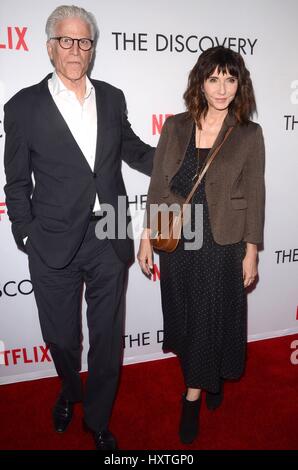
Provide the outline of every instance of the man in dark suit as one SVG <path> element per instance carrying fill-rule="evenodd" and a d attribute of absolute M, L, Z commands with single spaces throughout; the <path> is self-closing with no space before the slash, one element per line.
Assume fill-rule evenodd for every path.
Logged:
<path fill-rule="evenodd" d="M 7 182 L 5 189 L 7 206 L 17 247 L 28 254 L 30 271 L 44 340 L 49 346 L 57 372 L 62 380 L 62 390 L 53 409 L 54 426 L 57 432 L 65 431 L 72 418 L 74 403 L 83 399 L 80 377 L 81 327 L 80 319 L 82 288 L 86 283 L 87 319 L 89 329 L 88 378 L 84 395 L 84 422 L 93 433 L 97 450 L 117 449 L 116 441 L 108 427 L 116 391 L 121 360 L 124 301 L 124 287 L 128 264 L 133 260 L 133 242 L 127 234 L 121 237 L 116 234 L 114 239 L 97 237 L 95 231 L 96 222 L 103 216 L 102 209 L 108 205 L 114 209 L 116 221 L 122 218 L 126 228 L 131 218 L 125 213 L 128 203 L 121 171 L 121 161 L 150 176 L 154 149 L 142 142 L 133 132 L 127 119 L 124 95 L 121 91 L 106 83 L 87 78 L 87 74 L 94 51 L 97 35 L 97 26 L 93 15 L 81 8 L 70 6 L 62 6 L 55 9 L 48 19 L 46 28 L 48 53 L 55 70 L 38 84 L 20 91 L 5 106 L 5 167 Z M 118 215 L 119 196 L 125 199 L 125 210 Z"/>

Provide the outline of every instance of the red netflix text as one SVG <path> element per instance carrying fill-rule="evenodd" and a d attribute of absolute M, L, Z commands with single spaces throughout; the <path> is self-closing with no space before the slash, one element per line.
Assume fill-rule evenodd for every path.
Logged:
<path fill-rule="evenodd" d="M 25 348 L 17 348 L 9 350 L 0 351 L 0 364 L 7 366 L 15 365 L 20 364 L 27 364 L 49 362 L 53 362 L 49 354 L 49 348 L 46 346 L 35 346 L 31 349 Z"/>
<path fill-rule="evenodd" d="M 156 280 L 160 280 L 160 273 L 159 268 L 155 263 L 153 266 L 153 271 L 152 278 L 153 282 L 156 282 Z"/>
<path fill-rule="evenodd" d="M 2 219 L 2 214 L 3 216 L 6 212 L 7 211 L 3 208 L 7 205 L 6 204 L 5 202 L 0 202 L 0 222 Z"/>
<path fill-rule="evenodd" d="M 173 115 L 174 114 L 158 114 L 160 115 L 153 114 L 152 117 L 152 133 L 153 135 L 160 134 L 164 123 L 167 118 Z"/>
<path fill-rule="evenodd" d="M 0 49 L 8 49 L 13 50 L 11 49 L 19 50 L 24 49 L 22 50 L 28 51 L 29 50 L 25 40 L 25 35 L 27 31 L 27 27 L 15 27 L 9 26 L 5 29 L 0 29 Z"/>

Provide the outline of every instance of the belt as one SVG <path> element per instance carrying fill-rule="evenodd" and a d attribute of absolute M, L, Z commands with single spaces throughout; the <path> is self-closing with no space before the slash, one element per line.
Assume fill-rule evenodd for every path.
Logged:
<path fill-rule="evenodd" d="M 103 216 L 103 214 L 100 214 L 93 211 L 90 216 L 90 221 L 96 221 L 100 220 Z"/>

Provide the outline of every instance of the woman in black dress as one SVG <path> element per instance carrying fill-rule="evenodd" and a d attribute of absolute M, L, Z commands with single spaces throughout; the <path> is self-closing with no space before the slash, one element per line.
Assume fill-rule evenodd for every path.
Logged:
<path fill-rule="evenodd" d="M 209 409 L 216 409 L 222 403 L 224 379 L 239 379 L 244 370 L 247 335 L 247 306 L 245 289 L 256 280 L 258 244 L 262 243 L 264 216 L 264 146 L 261 127 L 249 120 L 256 108 L 251 78 L 240 54 L 223 47 L 214 47 L 202 53 L 190 74 L 187 90 L 184 95 L 187 112 L 168 119 L 164 126 L 155 157 L 153 172 L 148 193 L 147 214 L 147 224 L 143 234 L 138 256 L 141 269 L 149 276 L 153 265 L 150 238 L 150 209 L 153 204 L 182 204 L 191 190 L 198 175 L 216 148 L 226 139 L 196 191 L 191 203 L 191 228 L 196 237 L 200 231 L 202 238 L 202 247 L 190 248 L 188 232 L 183 234 L 176 250 L 172 253 L 160 253 L 161 292 L 164 321 L 164 350 L 175 352 L 180 359 L 187 391 L 183 396 L 179 433 L 182 443 L 191 443 L 198 433 L 202 389 L 206 391 L 206 402 Z M 196 217 L 196 207 L 204 208 L 202 217 Z"/>

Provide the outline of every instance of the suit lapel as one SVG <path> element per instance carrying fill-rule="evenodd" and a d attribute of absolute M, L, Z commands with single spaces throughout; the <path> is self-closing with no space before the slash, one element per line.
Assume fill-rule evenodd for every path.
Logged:
<path fill-rule="evenodd" d="M 194 123 L 192 119 L 188 115 L 184 115 L 183 118 L 182 125 L 178 126 L 177 131 L 178 142 L 179 142 L 181 154 L 182 159 L 183 159 L 186 153 L 190 139 L 192 134 Z"/>
<path fill-rule="evenodd" d="M 41 113 L 41 119 L 48 120 L 49 124 L 48 124 L 57 136 L 57 138 L 61 138 L 65 142 L 65 146 L 69 149 L 69 153 L 75 157 L 76 156 L 80 159 L 84 167 L 90 171 L 92 171 L 85 157 L 75 139 L 63 117 L 55 103 L 52 97 L 48 87 L 48 81 L 52 74 L 49 74 L 40 84 L 40 91 L 42 99 L 38 103 Z"/>
<path fill-rule="evenodd" d="M 103 152 L 104 139 L 103 124 L 103 118 L 106 114 L 106 105 L 103 92 L 99 85 L 95 83 L 91 78 L 90 81 L 94 87 L 96 99 L 97 117 L 97 139 L 96 146 L 95 161 L 94 168 L 97 168 L 102 156 Z"/>
<path fill-rule="evenodd" d="M 175 126 L 175 134 L 177 134 L 172 137 L 176 137 L 176 143 L 178 148 L 176 153 L 177 157 L 175 161 L 173 161 L 173 167 L 169 173 L 169 180 L 171 181 L 172 179 L 179 170 L 182 164 L 185 157 L 188 146 L 191 138 L 194 122 L 188 114 L 184 114 L 181 118 L 181 122 Z"/>

